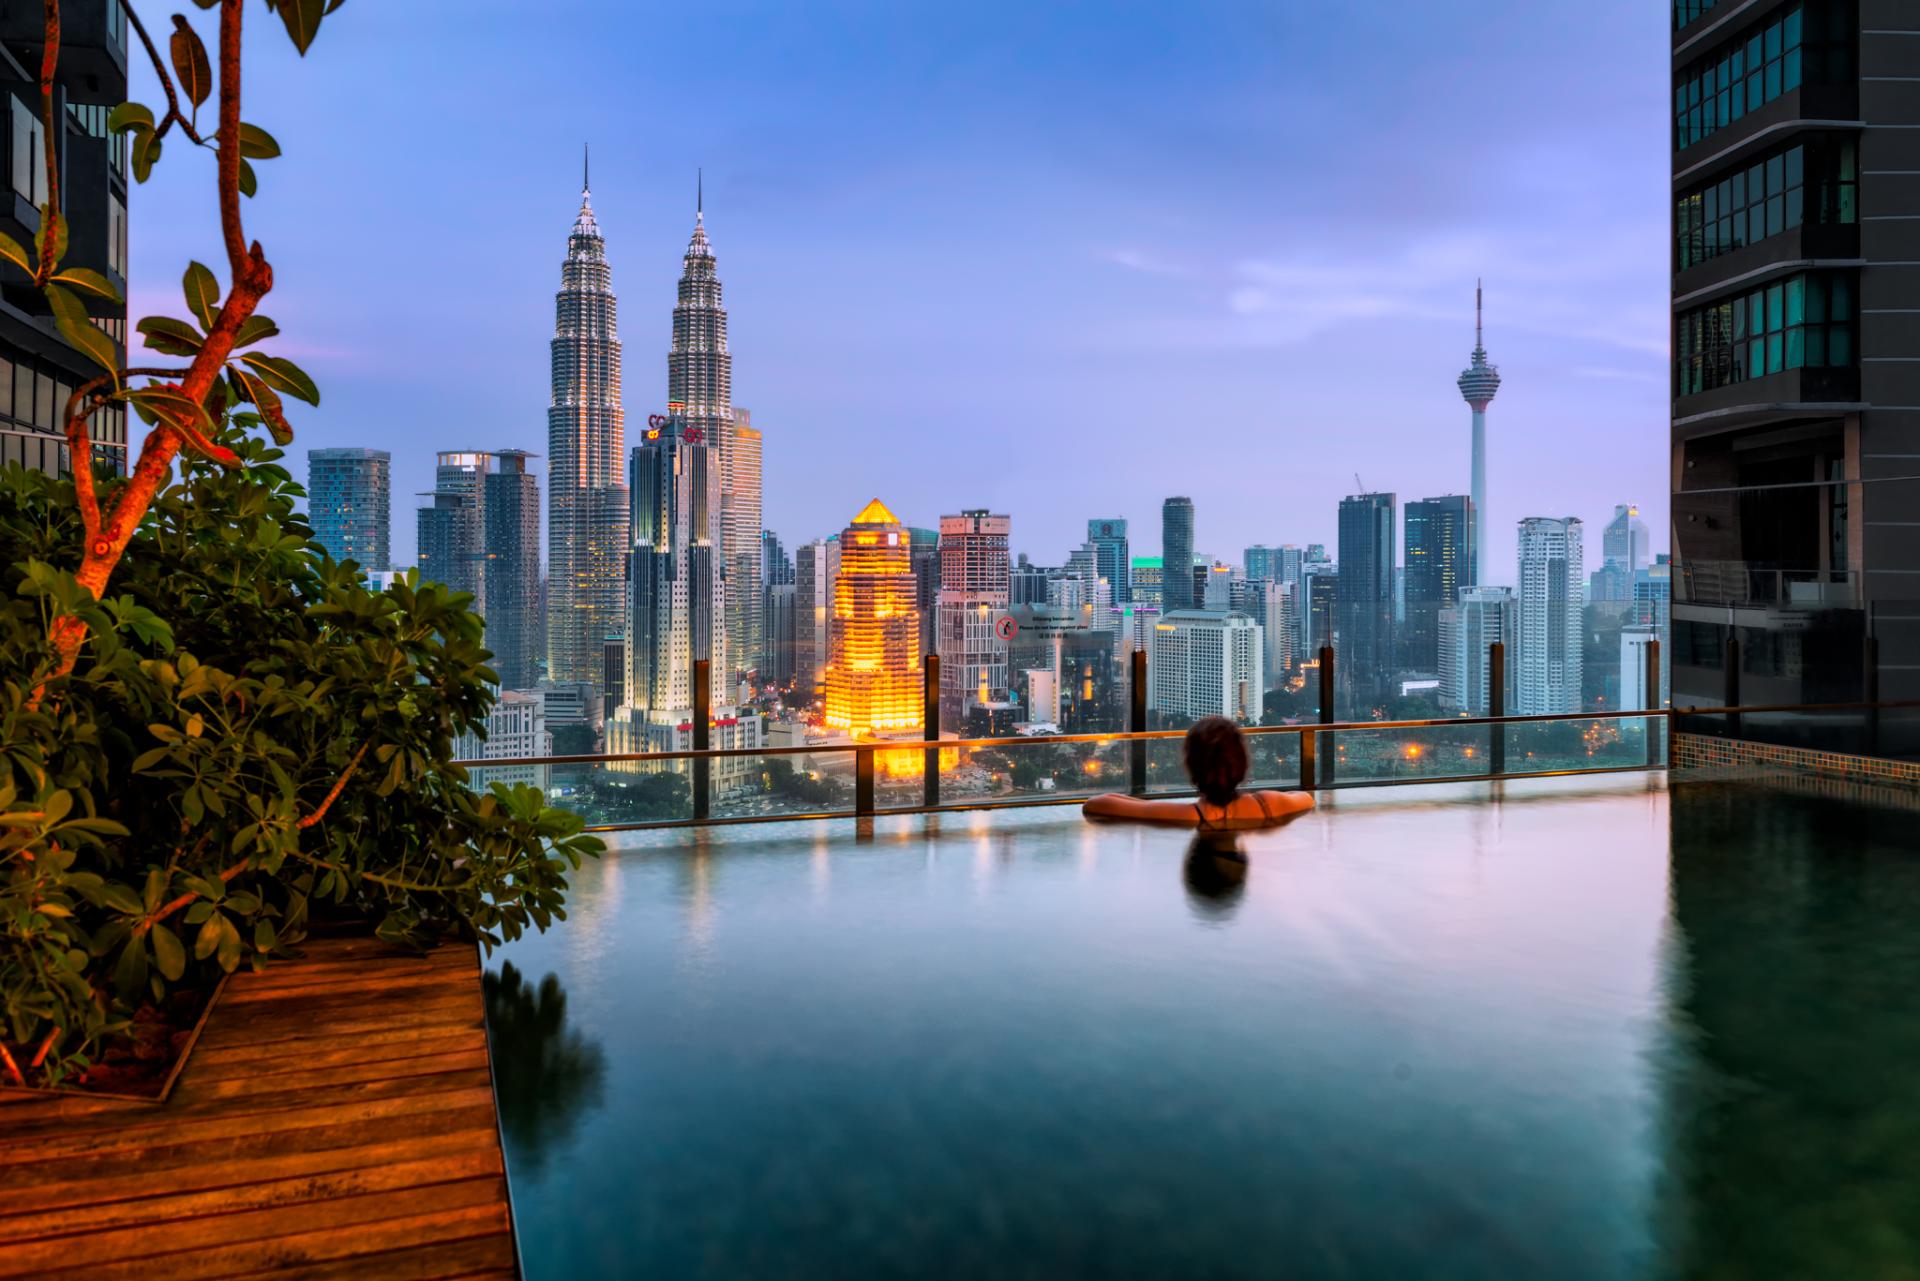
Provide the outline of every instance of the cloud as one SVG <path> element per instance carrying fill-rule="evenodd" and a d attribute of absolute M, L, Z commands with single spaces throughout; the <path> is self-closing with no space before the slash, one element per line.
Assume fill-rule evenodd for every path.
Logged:
<path fill-rule="evenodd" d="M 1189 269 L 1162 258 L 1131 249 L 1121 248 L 1097 250 L 1094 256 L 1100 260 L 1139 273 L 1174 278 L 1188 278 L 1193 274 Z"/>

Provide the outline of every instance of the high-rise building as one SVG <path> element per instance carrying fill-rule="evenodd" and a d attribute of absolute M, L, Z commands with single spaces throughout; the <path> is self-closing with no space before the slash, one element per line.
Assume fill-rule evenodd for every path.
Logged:
<path fill-rule="evenodd" d="M 1909 0 L 1763 0 L 1745 5 L 1688 6 L 1672 32 L 1674 235 L 1672 258 L 1673 702 L 1712 705 L 1724 697 L 1726 641 L 1742 642 L 1742 703 L 1822 702 L 1861 699 L 1871 688 L 1866 655 L 1876 653 L 1881 698 L 1920 697 L 1920 628 L 1909 621 L 1920 575 L 1920 486 L 1913 460 L 1920 450 L 1920 363 L 1914 362 L 1914 315 L 1920 308 L 1920 221 L 1914 218 L 1914 172 L 1920 172 L 1920 102 L 1914 92 L 1917 23 Z M 1852 739 L 1825 737 L 1846 718 L 1749 717 L 1739 727 L 1744 737 L 1857 750 Z M 1883 729 L 1879 750 L 1903 755 L 1918 749 L 1909 722 Z"/>
<path fill-rule="evenodd" d="M 916 583 L 916 607 L 920 616 L 920 631 L 919 650 L 923 656 L 937 653 L 937 607 L 940 584 L 939 530 L 909 527 L 907 531 Z"/>
<path fill-rule="evenodd" d="M 546 699 L 540 692 L 505 689 L 500 693 L 485 720 L 485 739 L 471 729 L 454 739 L 453 760 L 464 762 L 512 759 L 553 755 L 552 736 L 546 722 Z M 469 764 L 467 770 L 469 787 L 482 791 L 495 782 L 509 785 L 528 784 L 544 791 L 550 783 L 550 765 L 489 766 Z"/>
<path fill-rule="evenodd" d="M 1339 582 L 1338 565 L 1331 561 L 1324 560 L 1309 563 L 1305 581 L 1307 588 L 1307 606 L 1301 621 L 1307 652 L 1303 661 L 1317 661 L 1319 648 L 1336 644 L 1337 601 Z"/>
<path fill-rule="evenodd" d="M 833 584 L 837 571 L 839 544 L 837 536 L 801 545 L 795 549 L 795 701 L 804 706 L 820 696 L 828 657 Z"/>
<path fill-rule="evenodd" d="M 1199 607 L 1209 610 L 1227 610 L 1232 608 L 1234 576 L 1233 567 L 1221 562 L 1214 562 L 1202 568 L 1202 575 L 1198 581 L 1202 584 L 1199 594 Z"/>
<path fill-rule="evenodd" d="M 108 128 L 109 113 L 128 98 L 128 65 L 139 54 L 129 49 L 127 11 L 115 0 L 62 4 L 63 23 L 54 82 L 60 203 L 67 249 L 60 267 L 98 271 L 128 297 L 128 138 Z M 70 471 L 64 424 L 65 403 L 74 388 L 103 374 L 100 366 L 57 333 L 46 297 L 10 278 L 4 307 L 0 307 L 0 461 L 60 476 Z M 0 11 L 0 40 L 11 53 L 4 77 L 10 81 L 10 195 L 0 206 L 0 230 L 33 253 L 40 209 L 47 201 L 47 147 L 38 79 L 46 6 L 11 5 Z M 95 412 L 89 425 L 96 471 L 126 476 L 128 439 L 125 404 L 113 404 Z M 88 295 L 81 300 L 94 325 L 115 342 L 117 366 L 154 364 L 154 360 L 128 359 L 126 304 Z M 389 569 L 357 557 L 369 571 Z"/>
<path fill-rule="evenodd" d="M 860 737 L 893 731 L 920 729 L 924 722 L 919 623 L 909 537 L 893 513 L 876 498 L 858 513 L 840 536 L 841 562 L 834 589 L 823 719 L 824 726 Z"/>
<path fill-rule="evenodd" d="M 1057 567 L 1043 566 L 1032 564 L 1025 552 L 1019 554 L 1009 571 L 1009 604 L 1025 604 L 1046 603 L 1049 598 L 1049 584 L 1060 571 Z"/>
<path fill-rule="evenodd" d="M 1603 564 L 1624 569 L 1629 575 L 1649 565 L 1649 530 L 1644 521 L 1640 519 L 1638 506 L 1622 504 L 1615 507 L 1614 514 L 1604 529 L 1602 546 Z"/>
<path fill-rule="evenodd" d="M 944 728 L 963 728 L 973 707 L 1006 702 L 1010 696 L 1006 641 L 999 633 L 999 620 L 1009 604 L 1010 570 L 1008 557 L 1009 517 L 975 509 L 940 518 L 941 585 L 938 603 L 937 643 L 941 664 L 941 720 Z"/>
<path fill-rule="evenodd" d="M 1647 654 L 1650 646 L 1660 640 L 1660 629 L 1649 625 L 1634 624 L 1624 627 L 1620 634 L 1620 664 L 1618 709 L 1623 710 L 1640 710 L 1665 705 L 1664 696 L 1655 704 L 1649 701 L 1649 683 L 1646 678 Z M 1664 669 L 1669 659 L 1664 649 L 1661 654 L 1661 664 Z M 1666 683 L 1663 673 L 1659 688 L 1664 691 Z"/>
<path fill-rule="evenodd" d="M 1442 610 L 1438 620 L 1440 639 L 1438 667 L 1440 700 L 1444 707 L 1471 716 L 1491 715 L 1490 646 L 1497 641 L 1505 646 L 1502 707 L 1505 714 L 1515 714 L 1514 697 L 1516 670 L 1514 649 L 1518 632 L 1518 608 L 1512 587 L 1471 586 L 1463 589 L 1454 604 Z"/>
<path fill-rule="evenodd" d="M 545 638 L 539 624 L 540 570 L 540 486 L 527 464 L 533 455 L 520 450 L 502 450 L 493 455 L 498 468 L 484 473 L 484 576 L 486 607 L 485 643 L 494 655 L 491 664 L 505 689 L 531 689 L 536 683 Z"/>
<path fill-rule="evenodd" d="M 308 450 L 308 514 L 315 538 L 336 561 L 352 560 L 371 573 L 392 568 L 390 545 L 391 499 L 390 483 L 391 457 L 388 451 L 362 448 L 331 448 Z"/>
<path fill-rule="evenodd" d="M 1340 688 L 1350 701 L 1343 714 L 1360 718 L 1389 691 L 1396 664 L 1393 617 L 1393 573 L 1395 565 L 1397 499 L 1393 493 L 1363 493 L 1344 498 L 1339 509 L 1339 572 L 1336 596 L 1337 672 Z"/>
<path fill-rule="evenodd" d="M 1470 495 L 1474 526 L 1471 582 L 1485 582 L 1484 559 L 1487 535 L 1486 524 L 1487 503 L 1486 480 L 1486 409 L 1496 394 L 1501 382 L 1498 368 L 1489 363 L 1482 332 L 1482 290 L 1476 281 L 1476 337 L 1469 367 L 1458 376 L 1457 386 L 1472 410 Z"/>
<path fill-rule="evenodd" d="M 721 514 L 723 539 L 727 650 L 735 677 L 752 681 L 760 652 L 762 588 L 762 436 L 751 424 L 750 410 L 733 406 L 721 440 Z M 722 310 L 720 334 L 724 346 L 724 314 Z M 716 305 L 721 285 L 714 281 Z"/>
<path fill-rule="evenodd" d="M 1087 521 L 1089 543 L 1094 547 L 1096 572 L 1109 582 L 1114 603 L 1125 603 L 1131 600 L 1131 563 L 1127 521 L 1119 518 L 1098 518 Z"/>
<path fill-rule="evenodd" d="M 1132 557 L 1129 571 L 1130 585 L 1130 602 L 1159 609 L 1163 599 L 1162 581 L 1164 570 L 1162 557 Z"/>
<path fill-rule="evenodd" d="M 1205 716 L 1217 715 L 1256 724 L 1263 715 L 1265 682 L 1261 625 L 1241 614 L 1197 610 L 1163 613 L 1154 628 L 1149 660 L 1149 707 L 1175 725 L 1184 725 Z"/>
<path fill-rule="evenodd" d="M 625 688 L 626 668 L 626 642 L 623 634 L 603 638 L 602 686 L 608 705 L 617 708 L 626 702 Z"/>
<path fill-rule="evenodd" d="M 421 496 L 430 501 L 417 512 L 417 554 L 422 580 L 438 582 L 473 597 L 473 610 L 484 617 L 487 613 L 486 534 L 485 502 L 487 477 L 493 470 L 494 455 L 481 451 L 449 451 L 436 454 L 436 489 Z"/>
<path fill-rule="evenodd" d="M 763 685 L 781 689 L 788 689 L 793 682 L 796 638 L 796 585 L 792 582 L 773 584 L 766 588 L 763 604 L 763 654 L 761 668 Z"/>
<path fill-rule="evenodd" d="M 1516 654 L 1517 658 L 1516 703 L 1513 714 L 1538 715 L 1582 712 L 1582 672 L 1584 640 L 1580 583 L 1583 569 L 1582 522 L 1575 518 L 1524 518 L 1519 525 L 1519 598 Z"/>
<path fill-rule="evenodd" d="M 1162 612 L 1190 609 L 1196 605 L 1191 568 L 1194 558 L 1195 513 L 1193 501 L 1187 497 L 1169 497 L 1163 504 L 1162 531 Z"/>
<path fill-rule="evenodd" d="M 1439 670 L 1439 612 L 1457 601 L 1460 589 L 1474 584 L 1474 522 L 1470 499 L 1459 494 L 1408 502 L 1404 517 L 1404 613 L 1400 631 L 1402 662 L 1415 673 L 1432 674 Z"/>
<path fill-rule="evenodd" d="M 622 717 L 636 722 L 657 723 L 683 721 L 693 707 L 692 664 L 700 659 L 709 662 L 708 705 L 716 710 L 731 705 L 733 684 L 725 660 L 722 620 L 718 447 L 706 431 L 672 416 L 664 426 L 649 429 L 644 443 L 633 451 L 631 475 L 633 549 L 630 558 L 626 701 Z"/>
<path fill-rule="evenodd" d="M 626 554 L 630 548 L 628 502 L 622 480 L 626 459 L 621 388 L 621 348 L 609 265 L 583 176 L 582 203 L 570 233 L 556 305 L 556 329 L 551 344 L 551 401 L 549 410 L 547 651 L 550 677 L 557 682 L 600 681 L 603 637 L 624 627 Z"/>

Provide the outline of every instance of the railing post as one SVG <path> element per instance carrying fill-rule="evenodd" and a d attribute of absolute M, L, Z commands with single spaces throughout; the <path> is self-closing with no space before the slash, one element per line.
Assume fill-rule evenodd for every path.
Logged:
<path fill-rule="evenodd" d="M 855 814 L 862 817 L 871 816 L 875 811 L 875 759 L 873 748 L 862 747 L 855 751 L 855 763 L 856 769 Z"/>
<path fill-rule="evenodd" d="M 1869 634 L 1863 640 L 1863 701 L 1872 704 L 1880 702 L 1879 655 L 1877 636 Z M 1877 706 L 1871 706 L 1866 711 L 1866 755 L 1878 755 L 1880 750 L 1880 712 Z"/>
<path fill-rule="evenodd" d="M 1506 656 L 1504 642 L 1494 641 L 1488 645 L 1488 715 L 1495 718 L 1507 716 L 1505 704 Z M 1496 723 L 1489 726 L 1489 774 L 1497 777 L 1506 774 L 1506 730 L 1505 725 Z"/>
<path fill-rule="evenodd" d="M 1147 718 L 1147 654 L 1145 648 L 1136 648 L 1130 654 L 1130 678 L 1129 733 L 1140 734 L 1146 732 Z M 1147 742 L 1135 738 L 1129 744 L 1130 774 L 1130 793 L 1137 796 L 1145 793 L 1147 780 Z"/>
<path fill-rule="evenodd" d="M 1740 642 L 1730 627 L 1725 646 L 1723 681 L 1723 707 L 1737 707 L 1741 703 Z M 1741 738 L 1741 718 L 1736 712 L 1725 716 L 1727 737 Z"/>
<path fill-rule="evenodd" d="M 1663 694 L 1661 684 L 1661 645 L 1658 639 L 1651 639 L 1645 647 L 1645 710 L 1657 711 L 1663 706 Z M 1643 719 L 1645 739 L 1646 764 L 1650 767 L 1659 765 L 1661 756 L 1661 729 L 1663 717 L 1647 717 Z"/>
<path fill-rule="evenodd" d="M 1317 790 L 1316 763 L 1316 741 L 1318 733 L 1315 729 L 1307 727 L 1302 729 L 1300 736 L 1300 790 L 1309 792 Z"/>
<path fill-rule="evenodd" d="M 1331 645 L 1322 645 L 1318 652 L 1319 698 L 1319 723 L 1323 725 L 1335 723 L 1335 653 Z M 1323 769 L 1319 770 L 1322 786 L 1332 786 L 1336 780 L 1336 747 L 1333 734 L 1325 733 L 1323 745 L 1327 759 Z"/>
<path fill-rule="evenodd" d="M 923 735 L 928 742 L 937 742 L 940 736 L 940 659 L 937 653 L 924 656 L 923 719 Z M 938 747 L 927 749 L 924 754 L 924 773 L 923 804 L 930 808 L 940 805 L 941 785 L 939 765 L 940 753 Z"/>
<path fill-rule="evenodd" d="M 710 660 L 697 658 L 692 665 L 692 741 L 694 752 L 710 751 L 711 708 Z M 710 761 L 703 756 L 693 759 L 691 772 L 692 816 L 695 821 L 705 821 L 710 815 Z"/>

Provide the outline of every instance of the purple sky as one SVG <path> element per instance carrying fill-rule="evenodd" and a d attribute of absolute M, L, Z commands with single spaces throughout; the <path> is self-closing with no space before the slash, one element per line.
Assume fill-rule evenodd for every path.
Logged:
<path fill-rule="evenodd" d="M 729 302 L 736 398 L 766 435 L 765 521 L 788 545 L 837 530 L 876 494 L 913 525 L 974 505 L 1011 513 L 1015 549 L 1058 563 L 1094 515 L 1131 518 L 1135 554 L 1158 553 L 1160 499 L 1181 492 L 1196 500 L 1198 549 L 1235 561 L 1247 543 L 1334 541 L 1337 501 L 1361 478 L 1403 500 L 1467 488 L 1468 412 L 1452 384 L 1470 351 L 1474 277 L 1487 277 L 1489 348 L 1505 379 L 1490 415 L 1491 573 L 1511 580 L 1514 521 L 1531 514 L 1586 518 L 1591 565 L 1613 503 L 1636 500 L 1666 550 L 1665 6 L 1402 0 L 1396 4 L 737 4 L 407 1 L 342 8 L 303 63 L 254 9 L 247 117 L 276 134 L 288 156 L 264 164 L 248 224 L 274 261 L 278 283 L 265 308 L 325 393 L 323 408 L 297 414 L 296 475 L 310 446 L 370 445 L 394 451 L 395 559 L 411 561 L 416 491 L 430 487 L 433 450 L 516 446 L 544 452 L 553 295 L 578 193 L 581 142 L 594 145 L 594 200 L 619 292 L 629 424 L 662 407 L 674 279 L 691 224 L 694 167 L 705 165 L 708 220 Z M 184 314 L 175 282 L 189 256 L 224 270 L 211 207 L 211 159 L 170 144 L 156 179 L 134 193 L 133 314 Z"/>

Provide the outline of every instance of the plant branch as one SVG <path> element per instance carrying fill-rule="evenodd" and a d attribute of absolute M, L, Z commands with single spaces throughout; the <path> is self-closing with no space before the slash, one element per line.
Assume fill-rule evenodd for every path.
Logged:
<path fill-rule="evenodd" d="M 342 792 L 357 769 L 371 744 L 370 740 L 362 744 L 316 810 L 298 822 L 296 830 L 304 830 L 319 823 Z"/>
<path fill-rule="evenodd" d="M 45 19 L 44 42 L 40 73 L 47 197 L 42 213 L 40 257 L 35 283 L 44 286 L 51 278 L 57 265 L 57 230 L 60 214 L 57 150 L 56 142 L 59 137 L 54 104 L 54 83 L 58 65 L 61 35 L 60 0 L 44 0 Z"/>
<path fill-rule="evenodd" d="M 117 388 L 122 379 L 135 376 L 176 377 L 183 375 L 185 370 L 150 368 L 128 368 L 98 377 L 77 387 L 70 395 L 64 412 L 70 455 L 70 463 L 87 539 L 90 545 L 99 535 L 100 512 L 92 466 L 92 441 L 87 421 L 94 412 L 114 398 L 97 394 L 102 387 L 111 385 Z"/>
<path fill-rule="evenodd" d="M 205 145 L 205 139 L 197 132 L 192 123 L 180 110 L 178 97 L 171 77 L 146 29 L 139 19 L 130 2 L 124 6 L 130 24 L 136 32 L 150 59 L 156 76 L 166 95 L 168 108 L 155 130 L 156 138 L 163 137 L 173 123 L 177 122 L 190 140 L 199 145 Z"/>
<path fill-rule="evenodd" d="M 24 1087 L 26 1083 L 26 1079 L 3 1041 L 0 1041 L 0 1064 L 4 1064 L 8 1074 L 17 1085 Z"/>

